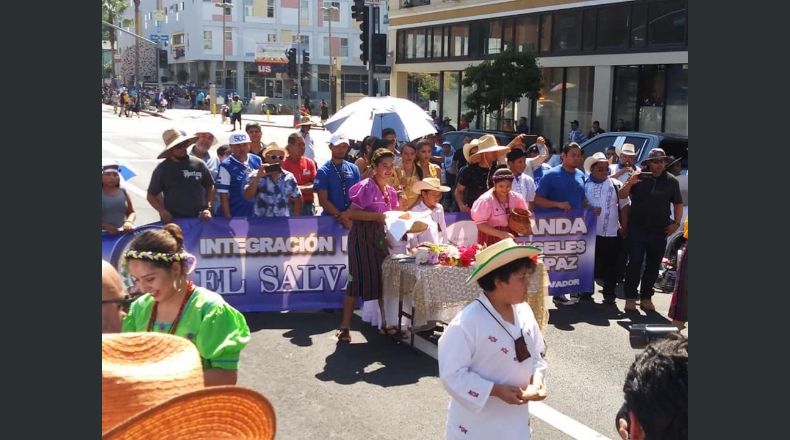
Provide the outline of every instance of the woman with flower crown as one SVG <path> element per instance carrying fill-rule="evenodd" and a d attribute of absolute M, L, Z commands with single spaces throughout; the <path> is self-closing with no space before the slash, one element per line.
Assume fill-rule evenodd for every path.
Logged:
<path fill-rule="evenodd" d="M 182 229 L 177 225 L 170 222 L 160 230 L 145 231 L 134 239 L 124 257 L 137 288 L 146 293 L 132 303 L 128 314 L 124 319 L 122 332 L 156 332 L 172 334 L 186 338 L 195 344 L 201 356 L 206 386 L 225 385 L 235 385 L 237 381 L 237 371 L 240 353 L 250 339 L 250 330 L 243 315 L 227 303 L 219 294 L 194 285 L 187 277 L 195 267 L 195 257 L 184 250 Z"/>

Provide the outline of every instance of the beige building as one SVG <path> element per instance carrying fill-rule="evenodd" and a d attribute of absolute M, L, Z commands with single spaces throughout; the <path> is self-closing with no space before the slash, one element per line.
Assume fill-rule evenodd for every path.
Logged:
<path fill-rule="evenodd" d="M 687 0 L 587 1 L 541 0 L 392 0 L 389 6 L 389 47 L 395 59 L 390 80 L 391 95 L 410 99 L 442 116 L 449 116 L 455 126 L 469 110 L 462 101 L 469 90 L 461 85 L 463 69 L 508 49 L 533 52 L 541 69 L 543 84 L 539 99 L 510 103 L 505 112 L 504 128 L 509 128 L 522 116 L 526 116 L 531 132 L 544 134 L 554 142 L 566 139 L 570 121 L 578 120 L 583 131 L 588 132 L 596 119 L 604 130 L 620 129 L 688 134 L 688 23 Z M 495 129 L 497 125 L 496 115 L 471 117 L 471 127 Z"/>

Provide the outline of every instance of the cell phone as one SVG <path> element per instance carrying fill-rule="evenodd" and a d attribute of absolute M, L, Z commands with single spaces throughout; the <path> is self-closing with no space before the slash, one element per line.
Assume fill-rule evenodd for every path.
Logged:
<path fill-rule="evenodd" d="M 281 172 L 281 165 L 279 164 L 270 164 L 266 169 L 267 174 L 268 173 L 273 172 Z"/>
<path fill-rule="evenodd" d="M 652 172 L 640 172 L 638 178 L 641 180 L 648 178 L 652 178 L 653 176 Z"/>

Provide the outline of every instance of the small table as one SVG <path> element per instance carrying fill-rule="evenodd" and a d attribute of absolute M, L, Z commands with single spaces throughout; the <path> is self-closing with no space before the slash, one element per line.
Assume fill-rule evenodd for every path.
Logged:
<path fill-rule="evenodd" d="M 465 286 L 465 281 L 475 267 L 453 267 L 437 265 L 420 265 L 413 262 L 401 262 L 387 257 L 382 264 L 383 282 L 383 295 L 385 304 L 398 302 L 398 320 L 404 316 L 412 319 L 412 330 L 433 322 L 447 323 L 468 304 L 479 296 L 482 291 L 476 282 Z M 549 277 L 542 260 L 539 259 L 536 269 L 528 279 L 528 289 L 525 295 L 525 299 L 532 309 L 540 329 L 544 334 L 548 321 L 548 312 L 545 301 L 548 294 Z M 411 302 L 411 313 L 404 312 L 403 307 L 404 302 Z M 412 346 L 414 339 L 414 330 L 410 336 Z"/>

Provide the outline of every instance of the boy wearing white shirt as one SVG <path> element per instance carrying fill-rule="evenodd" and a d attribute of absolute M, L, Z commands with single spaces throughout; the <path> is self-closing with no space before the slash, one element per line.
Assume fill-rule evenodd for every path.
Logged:
<path fill-rule="evenodd" d="M 507 165 L 515 177 L 512 184 L 512 190 L 523 197 L 529 206 L 530 211 L 534 209 L 534 202 L 536 191 L 536 186 L 532 177 L 524 171 L 528 168 L 525 152 L 519 149 L 512 149 L 507 155 Z"/>
<path fill-rule="evenodd" d="M 443 207 L 440 202 L 444 193 L 451 191 L 449 187 L 441 185 L 439 179 L 427 177 L 420 181 L 416 181 L 412 186 L 412 192 L 417 193 L 421 195 L 421 201 L 409 211 L 418 212 L 431 211 L 431 218 L 434 222 L 429 222 L 429 228 L 422 233 L 413 235 L 409 242 L 409 247 L 413 248 L 424 242 L 448 244 L 450 243 L 447 233 Z"/>
<path fill-rule="evenodd" d="M 589 176 L 584 187 L 589 206 L 595 209 L 597 216 L 595 255 L 595 279 L 603 279 L 602 293 L 604 297 L 603 304 L 615 305 L 615 288 L 617 281 L 617 261 L 623 247 L 623 239 L 621 231 L 626 229 L 628 216 L 629 197 L 620 200 L 617 193 L 623 184 L 615 178 L 609 176 L 609 161 L 603 153 L 597 152 L 585 160 L 584 167 Z M 585 293 L 580 296 L 580 300 L 592 300 L 593 293 Z"/>
<path fill-rule="evenodd" d="M 528 401 L 546 399 L 545 379 L 547 364 L 544 358 L 545 343 L 530 307 L 524 300 L 528 275 L 537 267 L 532 259 L 540 252 L 536 247 L 520 245 L 508 237 L 480 251 L 475 256 L 477 266 L 467 280 L 467 284 L 477 281 L 483 291 L 477 300 L 473 301 L 454 317 L 445 330 L 438 343 L 439 374 L 441 382 L 451 397 L 446 424 L 445 439 L 475 439 L 518 440 L 531 439 Z"/>

